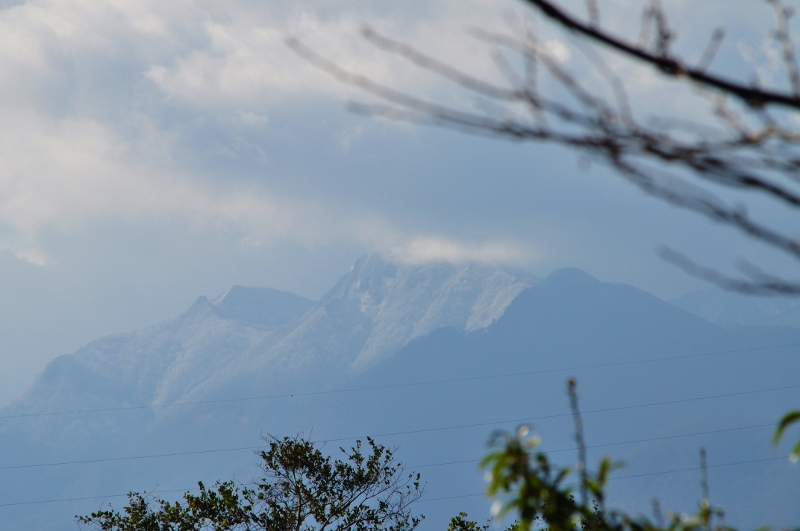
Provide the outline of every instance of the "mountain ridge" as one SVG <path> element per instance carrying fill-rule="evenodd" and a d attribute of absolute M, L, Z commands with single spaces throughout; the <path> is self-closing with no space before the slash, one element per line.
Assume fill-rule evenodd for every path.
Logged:
<path fill-rule="evenodd" d="M 494 429 L 512 430 L 525 421 L 545 436 L 545 449 L 571 448 L 571 420 L 562 382 L 569 376 L 578 377 L 587 440 L 608 443 L 676 433 L 665 427 L 727 416 L 771 419 L 800 402 L 800 392 L 793 388 L 761 393 L 748 391 L 789 386 L 800 367 L 800 331 L 788 328 L 759 329 L 716 326 L 632 286 L 605 283 L 579 270 L 564 269 L 539 281 L 526 274 L 475 264 L 409 265 L 366 256 L 301 317 L 287 317 L 269 326 L 247 315 L 235 315 L 223 301 L 262 300 L 269 309 L 274 291 L 230 291 L 213 299 L 201 297 L 179 317 L 144 330 L 102 338 L 52 362 L 39 378 L 31 396 L 0 412 L 0 466 L 6 473 L 0 487 L 1 500 L 69 499 L 154 488 L 183 489 L 201 480 L 248 478 L 253 474 L 250 448 L 259 443 L 258 434 L 311 434 L 315 440 L 339 441 L 370 435 L 387 444 L 401 446 L 405 463 L 443 463 L 483 456 L 487 434 Z M 101 500 L 91 500 L 44 507 L 34 516 L 26 505 L 5 509 L 12 526 L 56 531 L 73 527 L 72 515 L 96 510 Z M 472 467 L 452 468 L 448 466 L 425 468 L 432 496 L 445 498 L 482 491 L 483 483 Z M 430 517 L 426 529 L 444 529 L 449 518 L 467 507 L 474 518 L 489 512 L 482 504 L 465 506 L 462 497 L 424 508 Z M 646 449 L 639 457 L 636 472 L 649 473 L 643 466 L 653 462 L 678 462 L 695 451 L 692 440 L 677 438 L 657 450 L 676 454 L 662 459 Z M 729 474 L 715 490 L 715 499 L 731 508 L 735 523 L 752 523 L 737 507 L 749 506 Z M 690 511 L 697 499 L 668 477 L 662 487 L 680 492 L 668 508 Z M 615 490 L 617 502 L 633 504 L 637 495 L 660 485 L 645 481 Z M 87 461 L 87 466 L 18 467 L 29 463 Z M 728 437 L 709 438 L 709 455 L 717 456 Z M 761 434 L 750 436 L 746 451 L 757 452 Z M 770 523 L 790 523 L 795 514 L 789 511 Z M 608 451 L 625 458 L 625 445 Z M 770 495 L 792 497 L 790 488 Z M 770 468 L 760 484 L 769 486 Z M 729 398 L 697 399 L 712 394 Z M 554 457 L 566 463 L 565 453 Z"/>
<path fill-rule="evenodd" d="M 47 403 L 58 401 L 53 394 L 58 378 L 70 380 L 71 368 L 80 367 L 96 376 L 82 385 L 84 389 L 96 388 L 99 402 L 115 400 L 111 395 L 125 394 L 124 403 L 159 404 L 179 400 L 191 400 L 233 388 L 257 390 L 265 381 L 284 389 L 289 382 L 296 386 L 314 370 L 325 375 L 364 371 L 377 358 L 389 355 L 410 341 L 442 326 L 458 325 L 468 330 L 486 326 L 498 318 L 518 293 L 534 282 L 531 276 L 518 272 L 522 280 L 503 270 L 471 264 L 457 265 L 441 263 L 411 266 L 370 255 L 361 258 L 318 303 L 287 292 L 266 288 L 233 287 L 212 300 L 203 295 L 176 318 L 141 330 L 100 338 L 50 364 L 22 398 L 22 403 L 30 393 L 53 397 Z M 99 383 L 103 380 L 116 382 L 114 386 Z M 19 399 L 8 406 L 21 407 Z M 272 371 L 283 375 L 264 377 Z M 104 395 L 99 388 L 115 391 Z"/>

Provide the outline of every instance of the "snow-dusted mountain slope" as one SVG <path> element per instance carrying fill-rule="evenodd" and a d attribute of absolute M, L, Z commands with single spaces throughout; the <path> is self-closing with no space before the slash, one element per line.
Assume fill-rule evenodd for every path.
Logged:
<path fill-rule="evenodd" d="M 301 315 L 313 302 L 295 295 L 275 290 L 235 287 L 212 302 L 201 296 L 191 308 L 175 319 L 140 331 L 107 337 L 94 341 L 72 354 L 62 356 L 51 362 L 33 384 L 32 388 L 21 400 L 11 404 L 8 411 L 57 411 L 66 409 L 108 407 L 112 405 L 135 406 L 171 402 L 200 386 L 224 367 Z"/>
<path fill-rule="evenodd" d="M 780 413 L 800 403 L 796 376 L 800 368 L 800 330 L 789 328 L 722 327 L 704 320 L 633 287 L 602 282 L 576 269 L 560 270 L 538 283 L 521 273 L 474 264 L 403 264 L 373 256 L 362 258 L 318 303 L 270 290 L 236 288 L 212 301 L 202 297 L 177 319 L 137 332 L 101 339 L 52 363 L 23 398 L 0 412 L 0 515 L 9 529 L 74 530 L 73 515 L 91 512 L 110 502 L 121 508 L 125 492 L 159 489 L 167 499 L 203 480 L 255 478 L 253 449 L 262 433 L 286 435 L 302 432 L 328 444 L 329 452 L 367 434 L 398 450 L 397 455 L 413 469 L 418 466 L 428 482 L 429 500 L 417 509 L 428 516 L 421 531 L 446 529 L 448 518 L 464 510 L 480 521 L 487 516 L 489 503 L 480 495 L 484 483 L 473 462 L 484 455 L 487 436 L 495 429 L 513 430 L 520 422 L 532 422 L 558 462 L 572 461 L 571 419 L 564 392 L 566 376 L 578 377 L 586 430 L 594 463 L 600 452 L 631 459 L 630 478 L 612 484 L 615 503 L 648 511 L 646 494 L 663 496 L 669 509 L 694 509 L 696 476 L 666 471 L 690 466 L 700 440 L 708 446 L 713 500 L 729 507 L 732 524 L 794 524 L 800 517 L 795 479 L 770 452 L 769 433 Z M 782 501 L 766 522 L 748 503 L 747 474 L 758 474 L 758 487 L 776 486 L 761 498 Z M 27 505 L 34 500 L 65 500 Z"/>
<path fill-rule="evenodd" d="M 446 263 L 412 265 L 393 262 L 373 255 L 360 258 L 350 271 L 305 315 L 291 328 L 279 335 L 269 336 L 219 373 L 216 383 L 218 390 L 244 387 L 253 390 L 264 387 L 265 382 L 272 382 L 271 374 L 279 373 L 294 386 L 311 384 L 325 386 L 332 375 L 358 374 L 381 360 L 386 358 L 415 338 L 422 337 L 441 327 L 454 327 L 468 332 L 484 328 L 498 319 L 517 295 L 534 282 L 529 275 L 476 264 L 455 265 Z"/>
<path fill-rule="evenodd" d="M 487 326 L 499 318 L 514 298 L 534 281 L 529 275 L 475 264 L 454 265 L 445 263 L 406 265 L 375 256 L 363 256 L 329 293 L 316 303 L 292 294 L 265 288 L 235 287 L 212 301 L 201 296 L 192 307 L 176 319 L 144 330 L 100 339 L 51 363 L 21 400 L 9 410 L 52 410 L 81 407 L 163 404 L 183 400 L 199 400 L 234 391 L 239 394 L 287 387 L 323 385 L 331 376 L 360 372 L 413 340 L 441 327 L 455 327 L 470 332 Z"/>

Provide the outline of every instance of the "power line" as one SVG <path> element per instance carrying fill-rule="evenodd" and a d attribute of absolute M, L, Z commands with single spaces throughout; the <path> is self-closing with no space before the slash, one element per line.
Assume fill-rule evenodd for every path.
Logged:
<path fill-rule="evenodd" d="M 441 427 L 426 428 L 414 430 L 391 432 L 353 437 L 330 438 L 320 442 L 334 442 L 371 437 L 383 437 L 458 429 L 487 426 L 500 424 L 515 423 L 566 417 L 571 417 L 572 413 L 555 414 L 487 422 L 456 425 Z M 615 411 L 619 411 L 663 405 L 667 405 L 713 399 L 747 395 L 782 390 L 800 388 L 800 384 L 756 390 L 737 392 L 706 396 L 647 403 L 582 411 L 582 415 Z"/>
<path fill-rule="evenodd" d="M 245 446 L 240 447 L 204 450 L 175 452 L 134 456 L 92 459 L 18 465 L 0 466 L 0 470 L 9 470 L 87 464 L 171 457 L 243 451 L 248 450 L 259 450 L 263 446 Z M 605 447 L 656 441 L 741 430 L 772 426 L 774 423 L 761 424 L 676 435 L 649 438 L 592 445 L 590 449 Z M 410 465 L 407 467 L 412 469 L 478 462 L 480 459 L 465 460 L 419 465 Z M 577 448 L 547 450 L 546 453 L 553 453 L 569 451 L 573 451 Z"/>
<path fill-rule="evenodd" d="M 127 494 L 121 494 L 90 496 L 84 496 L 80 497 L 29 501 L 4 503 L 0 503 L 0 507 L 44 504 L 51 503 L 81 501 L 95 499 L 99 499 L 123 497 L 127 497 Z M 627 479 L 648 476 L 661 475 L 700 470 L 700 467 L 686 468 L 652 472 L 633 475 L 612 477 L 611 480 Z M 748 464 L 781 460 L 790 458 L 787 456 L 780 456 L 782 457 L 765 458 L 713 465 L 706 466 L 709 468 L 717 468 L 743 465 Z M 426 499 L 420 499 L 415 503 L 431 502 L 470 497 L 483 496 L 485 493 L 475 493 L 473 494 L 460 495 Z M 199 490 L 195 487 L 188 489 L 177 489 L 157 491 L 163 493 L 187 492 Z"/>
<path fill-rule="evenodd" d="M 421 385 L 430 385 L 454 382 L 478 380 L 594 368 L 690 358 L 722 354 L 763 350 L 794 346 L 798 344 L 789 344 L 712 352 L 680 356 L 604 364 L 589 365 L 577 367 L 532 371 L 520 373 L 484 376 L 390 385 L 315 392 L 291 395 L 275 395 L 271 396 L 169 404 L 164 406 L 216 403 L 282 397 L 319 395 Z M 243 447 L 149 455 L 64 462 L 9 466 L 0 469 L 13 469 L 141 459 L 251 450 L 260 447 Z M 786 386 L 713 395 L 590 410 L 583 413 L 590 414 L 721 398 L 798 388 L 800 385 Z M 522 422 L 570 416 L 570 413 L 559 414 L 477 423 L 392 432 L 372 435 L 375 437 L 382 437 L 494 425 L 515 422 Z M 772 424 L 757 425 L 695 433 L 595 445 L 593 448 L 713 433 L 768 426 Z M 102 496 L 91 496 L 23 502 L 1 503 L 0 507 L 86 500 L 127 496 L 127 493 Z M 17 415 L 16 417 L 29 416 L 38 416 L 132 409 L 142 409 L 160 406 L 135 406 L 126 408 L 109 408 L 101 410 L 94 410 Z M 696 470 L 697 467 L 677 470 L 656 472 L 629 476 L 620 476 L 613 479 L 621 479 Z M 774 460 L 779 458 L 773 458 L 710 466 L 712 468 Z M 425 464 L 414 468 L 420 468 L 474 461 L 469 460 L 454 462 Z M 358 439 L 366 436 L 325 439 L 330 442 Z M 425 500 L 420 501 L 433 501 L 481 495 L 475 494 Z M 164 492 L 185 492 L 192 489 L 178 489 Z M 552 452 L 568 451 L 573 449 L 552 450 Z M 16 416 L 5 416 L 0 418 L 11 418 Z"/>
<path fill-rule="evenodd" d="M 642 404 L 592 410 L 583 412 L 587 414 L 624 410 L 645 407 L 745 395 L 796 388 L 800 387 L 800 384 L 765 389 L 735 392 L 701 397 L 697 397 Z M 411 434 L 479 426 L 493 425 L 512 422 L 520 422 L 568 416 L 572 413 L 550 415 L 498 421 L 394 432 L 374 435 L 374 437 L 381 437 L 404 434 Z M 100 462 L 116 460 L 132 460 L 153 457 L 185 455 L 254 449 L 258 447 L 241 447 L 226 449 L 197 451 L 193 452 L 178 452 L 149 456 L 135 456 L 124 458 L 115 458 L 88 460 L 83 462 Z M 21 502 L 1 503 L 0 507 L 87 500 L 105 498 L 122 497 L 128 494 L 116 494 L 103 496 L 88 496 L 82 497 Z M 620 476 L 614 479 L 622 479 L 670 473 L 674 473 L 697 469 L 688 468 L 678 470 L 657 472 L 628 476 Z M 616 443 L 608 443 L 594 446 L 599 447 L 681 437 L 677 435 Z M 76 461 L 50 464 L 10 466 L 1 469 L 22 468 L 31 468 L 37 466 L 54 466 L 64 464 L 77 464 Z M 766 426 L 772 424 L 766 424 L 746 427 L 717 430 L 697 434 L 711 433 Z M 325 439 L 324 442 L 329 442 L 358 439 L 366 436 L 350 437 Z M 714 465 L 709 468 L 772 460 L 775 459 L 763 459 L 722 465 Z M 455 464 L 454 461 L 449 463 L 436 463 L 418 466 L 418 468 Z M 454 498 L 475 496 L 477 495 L 465 495 L 448 498 L 440 498 L 423 501 L 435 501 Z M 192 489 L 161 491 L 164 492 L 185 492 Z M 553 450 L 555 451 L 567 451 L 572 449 Z M 690 436 L 695 434 L 683 435 Z"/>
<path fill-rule="evenodd" d="M 348 388 L 335 390 L 304 392 L 199 401 L 176 402 L 167 404 L 158 404 L 75 410 L 35 413 L 24 413 L 0 416 L 0 419 L 27 418 L 64 415 L 154 409 L 184 406 L 217 404 L 300 397 L 325 395 L 431 385 L 505 378 L 579 370 L 612 367 L 647 363 L 704 357 L 718 355 L 762 351 L 796 346 L 800 346 L 800 342 L 787 344 L 745 348 L 693 354 L 598 364 L 593 364 L 551 369 L 542 369 L 510 373 L 424 381 L 417 382 Z"/>
<path fill-rule="evenodd" d="M 611 476 L 609 479 L 609 484 L 615 480 L 638 478 L 643 477 L 679 473 L 689 471 L 699 471 L 702 467 L 687 467 L 687 468 L 659 471 L 623 476 Z M 788 460 L 789 456 L 787 456 L 757 459 L 712 465 L 709 465 L 705 468 L 717 468 L 737 466 L 749 464 L 782 460 Z M 485 496 L 485 493 L 468 494 L 460 495 L 418 500 L 417 503 L 440 501 L 481 496 Z M 565 485 L 576 484 L 573 482 L 563 484 Z"/>
<path fill-rule="evenodd" d="M 749 429 L 765 427 L 773 427 L 776 423 L 765 423 L 762 424 L 715 430 L 674 435 L 648 438 L 610 443 L 597 444 L 593 444 L 588 447 L 588 450 L 605 447 L 609 447 L 673 439 L 712 434 Z M 412 466 L 409 464 L 408 469 L 414 469 L 458 464 L 477 463 L 482 459 L 470 459 L 468 460 L 463 460 Z M 543 450 L 543 453 L 548 454 L 572 451 L 577 451 L 577 447 L 566 448 L 550 450 Z"/>
<path fill-rule="evenodd" d="M 701 470 L 701 467 L 689 467 L 687 468 L 645 473 L 623 476 L 619 476 L 615 478 L 610 478 L 615 480 L 636 478 L 650 476 L 669 474 L 690 471 L 696 471 Z M 790 456 L 786 454 L 786 456 L 775 457 L 741 461 L 737 462 L 712 465 L 706 465 L 707 469 L 742 465 L 763 462 L 782 460 L 788 460 Z"/>
<path fill-rule="evenodd" d="M 263 446 L 244 446 L 240 447 L 174 452 L 142 455 L 66 461 L 47 463 L 39 463 L 16 465 L 0 466 L 0 470 L 11 470 L 97 463 L 126 461 L 183 456 L 233 452 L 249 450 L 259 450 Z M 761 424 L 682 434 L 609 443 L 595 444 L 590 448 L 598 448 L 664 440 L 756 428 L 774 426 L 774 422 Z M 459 464 L 479 461 L 479 459 L 466 460 L 410 466 L 408 468 L 423 468 L 453 464 Z M 332 442 L 357 439 L 360 437 L 346 437 L 348 438 L 325 439 L 316 442 Z M 573 448 L 547 450 L 547 453 L 571 451 L 577 449 Z M 438 429 L 453 429 L 456 427 L 450 426 Z M 482 424 L 482 425 L 493 424 L 495 422 Z M 469 428 L 476 424 L 470 424 Z M 413 433 L 411 432 L 398 432 L 402 433 Z"/>
<path fill-rule="evenodd" d="M 170 457 L 219 453 L 232 452 L 248 450 L 256 450 L 263 447 L 258 446 L 229 448 L 206 450 L 188 451 L 132 456 L 105 458 L 81 460 L 65 461 L 49 463 L 43 463 L 19 465 L 0 466 L 0 470 L 8 470 L 34 468 L 97 463 L 136 460 Z"/>
<path fill-rule="evenodd" d="M 86 496 L 70 498 L 66 498 L 43 500 L 20 502 L 0 503 L 0 507 L 4 507 L 26 505 L 44 504 L 48 503 L 67 502 L 82 501 L 86 500 L 110 498 L 127 497 L 128 493 L 123 494 L 117 494 L 93 496 Z M 175 489 L 158 491 L 156 492 L 163 493 L 188 492 L 196 490 L 200 490 L 196 487 L 188 489 Z"/>

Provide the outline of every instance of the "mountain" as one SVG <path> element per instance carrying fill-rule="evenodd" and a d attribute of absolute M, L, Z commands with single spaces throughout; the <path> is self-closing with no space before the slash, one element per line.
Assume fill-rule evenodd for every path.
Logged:
<path fill-rule="evenodd" d="M 289 293 L 263 288 L 234 287 L 212 301 L 201 296 L 190 309 L 176 319 L 140 331 L 103 338 L 49 364 L 26 395 L 9 407 L 9 411 L 49 411 L 66 408 L 143 404 L 147 405 L 213 398 L 225 393 L 260 392 L 266 385 L 274 389 L 321 386 L 331 376 L 358 373 L 415 339 L 443 326 L 456 326 L 468 331 L 484 328 L 499 318 L 517 294 L 533 283 L 532 277 L 476 264 L 454 265 L 443 263 L 422 266 L 393 263 L 375 255 L 361 258 L 330 292 L 317 303 Z"/>
<path fill-rule="evenodd" d="M 464 509 L 479 520 L 489 513 L 475 461 L 483 455 L 488 433 L 527 422 L 544 435 L 544 445 L 560 463 L 572 461 L 572 422 L 563 387 L 566 377 L 577 376 L 592 460 L 602 451 L 630 460 L 629 477 L 611 485 L 615 505 L 648 511 L 650 492 L 666 497 L 664 507 L 690 511 L 698 496 L 684 486 L 697 478 L 673 470 L 688 467 L 701 439 L 708 445 L 715 500 L 731 509 L 728 523 L 788 525 L 799 521 L 796 480 L 778 460 L 757 464 L 770 455 L 769 430 L 780 413 L 800 402 L 796 380 L 800 329 L 718 326 L 631 286 L 604 283 L 576 269 L 558 270 L 539 282 L 525 273 L 476 264 L 403 264 L 375 256 L 364 257 L 317 303 L 289 294 L 260 288 L 234 288 L 212 301 L 202 297 L 178 318 L 137 332 L 100 339 L 51 363 L 24 397 L 0 412 L 0 471 L 0 509 L 12 529 L 66 529 L 75 526 L 71 515 L 88 513 L 109 502 L 121 508 L 125 492 L 158 489 L 167 498 L 199 481 L 236 478 L 245 481 L 257 474 L 252 453 L 260 433 L 289 434 L 304 432 L 333 450 L 368 434 L 397 449 L 397 456 L 427 477 L 429 496 L 418 508 L 429 516 L 424 529 L 444 529 L 448 518 Z M 746 481 L 735 479 L 742 470 L 758 475 L 757 483 L 777 509 L 767 520 L 755 510 Z M 13 504 L 38 500 L 73 500 L 31 505 Z"/>
<path fill-rule="evenodd" d="M 287 323 L 302 316 L 314 306 L 315 302 L 288 292 L 267 288 L 260 288 L 233 286 L 232 288 L 212 301 L 211 304 L 221 318 L 241 321 L 243 323 L 273 327 Z"/>
<path fill-rule="evenodd" d="M 674 305 L 711 322 L 722 325 L 777 326 L 789 326 L 800 328 L 800 299 L 788 297 L 758 297 L 745 295 L 723 290 L 719 288 L 711 288 L 688 293 L 672 301 Z"/>
<path fill-rule="evenodd" d="M 475 264 L 454 265 L 446 263 L 411 265 L 388 261 L 376 255 L 360 258 L 350 271 L 307 313 L 294 326 L 264 340 L 218 373 L 214 388 L 202 391 L 213 393 L 245 388 L 255 392 L 266 384 L 281 390 L 290 380 L 292 388 L 304 388 L 310 385 L 325 387 L 334 374 L 341 378 L 360 373 L 391 355 L 410 341 L 442 327 L 455 327 L 468 332 L 485 328 L 498 319 L 518 294 L 533 283 L 534 279 L 527 274 Z M 274 380 L 274 374 L 282 374 L 280 383 Z"/>
<path fill-rule="evenodd" d="M 545 447 L 556 461 L 571 465 L 574 459 L 572 431 L 564 387 L 566 377 L 577 377 L 591 464 L 607 453 L 628 464 L 610 484 L 611 505 L 650 515 L 651 499 L 660 498 L 664 509 L 693 513 L 700 495 L 699 448 L 705 445 L 709 456 L 713 501 L 726 509 L 727 523 L 751 529 L 766 523 L 787 526 L 800 520 L 800 509 L 794 501 L 800 492 L 798 471 L 787 465 L 787 448 L 772 449 L 769 442 L 777 417 L 800 403 L 796 376 L 800 367 L 800 332 L 787 328 L 720 327 L 681 310 L 632 286 L 604 283 L 577 269 L 558 270 L 534 287 L 521 293 L 495 325 L 476 335 L 446 328 L 412 343 L 370 374 L 371 385 L 400 381 L 426 381 L 436 374 L 444 390 L 436 399 L 441 410 L 449 411 L 452 424 L 471 424 L 490 419 L 509 419 L 506 428 L 528 421 L 543 438 Z M 430 397 L 408 398 L 393 408 L 382 403 L 378 406 L 386 416 L 399 416 L 404 408 L 424 410 Z M 453 444 L 444 437 L 435 444 L 447 448 Z M 465 480 L 460 478 L 449 483 L 454 490 Z M 483 438 L 495 425 L 481 426 Z M 436 483 L 449 482 L 440 476 Z"/>

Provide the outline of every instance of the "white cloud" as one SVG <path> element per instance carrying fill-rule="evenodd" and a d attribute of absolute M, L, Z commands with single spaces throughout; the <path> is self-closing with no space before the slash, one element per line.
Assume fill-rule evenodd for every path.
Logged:
<path fill-rule="evenodd" d="M 347 211 L 324 201 L 274 192 L 265 186 L 235 184 L 237 179 L 211 181 L 192 174 L 174 158 L 182 132 L 160 127 L 153 107 L 136 87 L 115 85 L 118 73 L 131 74 L 134 84 L 156 86 L 172 99 L 193 103 L 198 114 L 221 107 L 230 111 L 225 124 L 255 128 L 271 126 L 269 106 L 300 94 L 341 98 L 352 92 L 303 61 L 283 44 L 287 35 L 295 35 L 343 66 L 403 88 L 421 84 L 421 72 L 411 65 L 389 61 L 386 54 L 365 43 L 358 35 L 365 16 L 356 3 L 342 5 L 339 13 L 320 15 L 313 3 L 284 10 L 249 7 L 245 2 L 220 4 L 178 0 L 174 2 L 141 1 L 35 0 L 0 11 L 0 132 L 0 226 L 12 234 L 0 246 L 24 261 L 43 266 L 52 261 L 38 239 L 42 231 L 70 232 L 113 221 L 133 224 L 180 222 L 204 230 L 235 228 L 246 245 L 263 245 L 282 240 L 314 245 L 338 240 L 356 242 L 381 250 L 387 247 L 385 235 L 403 233 L 387 220 L 351 205 Z M 443 3 L 446 17 L 419 20 L 408 10 L 409 20 L 374 13 L 367 16 L 369 24 L 388 35 L 414 36 L 424 49 L 469 62 L 474 54 L 450 40 L 450 32 L 464 30 L 483 13 L 496 8 L 495 2 L 477 2 L 474 13 L 453 2 Z M 344 150 L 365 132 L 363 126 L 342 130 L 334 141 Z M 231 138 L 233 148 L 242 139 Z M 369 234 L 377 227 L 382 235 Z"/>
<path fill-rule="evenodd" d="M 34 248 L 26 248 L 18 251 L 14 252 L 15 257 L 20 260 L 34 265 L 43 267 L 47 265 L 51 262 L 51 258 L 43 250 Z"/>
<path fill-rule="evenodd" d="M 356 242 L 377 250 L 392 251 L 414 262 L 428 260 L 518 262 L 531 260 L 532 252 L 509 242 L 466 243 L 456 238 L 420 237 L 363 204 L 335 205 L 335 200 L 311 199 L 314 189 L 279 193 L 265 185 L 242 186 L 238 180 L 193 175 L 176 155 L 183 127 L 190 129 L 215 113 L 223 114 L 225 127 L 272 128 L 271 110 L 278 105 L 297 105 L 301 117 L 303 98 L 343 98 L 361 94 L 333 80 L 295 55 L 284 44 L 285 37 L 293 35 L 342 66 L 413 94 L 457 92 L 439 78 L 371 46 L 358 36 L 362 22 L 486 79 L 499 75 L 484 44 L 468 36 L 468 29 L 495 24 L 502 29 L 504 10 L 515 6 L 499 0 L 475 0 L 467 6 L 457 0 L 445 0 L 421 7 L 402 7 L 402 17 L 371 5 L 367 14 L 359 2 L 340 2 L 334 12 L 322 3 L 304 2 L 282 7 L 249 6 L 247 2 L 155 1 L 31 0 L 27 3 L 0 11 L 0 113 L 0 224 L 16 235 L 3 245 L 21 259 L 41 265 L 49 263 L 47 251 L 39 247 L 38 234 L 44 230 L 73 231 L 110 220 L 138 224 L 175 220 L 202 229 L 235 228 L 246 245 L 265 245 L 279 240 L 318 245 L 333 241 Z M 373 131 L 359 124 L 331 134 L 341 153 L 351 150 Z M 238 141 L 255 145 L 260 139 L 241 138 L 219 127 L 215 132 L 226 136 L 218 150 L 234 152 Z M 172 129 L 159 123 L 163 109 L 187 112 L 186 122 Z M 547 47 L 563 61 L 570 57 L 570 49 L 558 40 L 547 40 Z M 629 79 L 652 102 L 652 76 Z M 111 67 L 131 76 L 135 87 L 115 85 L 118 71 L 105 72 Z M 268 155 L 253 149 L 250 158 L 268 161 Z M 153 94 L 169 98 L 153 104 Z M 467 102 L 462 95 L 445 101 Z"/>
<path fill-rule="evenodd" d="M 265 241 L 283 238 L 314 239 L 318 238 L 303 220 L 310 212 L 298 201 L 281 200 L 260 189 L 215 186 L 201 183 L 178 171 L 131 158 L 128 144 L 101 123 L 86 119 L 50 119 L 29 111 L 5 114 L 6 126 L 0 129 L 0 225 L 10 228 L 16 236 L 12 243 L 6 243 L 19 258 L 40 265 L 47 264 L 46 254 L 40 250 L 33 252 L 30 247 L 36 245 L 38 233 L 45 229 L 66 232 L 78 230 L 87 225 L 115 220 L 137 224 L 165 221 L 189 221 L 193 226 L 211 228 L 226 226 L 236 227 L 244 234 L 256 233 Z"/>
<path fill-rule="evenodd" d="M 408 9 L 409 20 L 399 20 L 392 16 L 359 12 L 357 3 L 344 7 L 338 15 L 326 18 L 315 13 L 313 7 L 293 10 L 282 18 L 270 18 L 268 9 L 258 13 L 234 7 L 225 11 L 224 16 L 207 17 L 203 27 L 207 38 L 204 44 L 149 69 L 147 75 L 159 88 L 172 97 L 201 106 L 272 104 L 288 96 L 307 94 L 343 98 L 364 95 L 359 91 L 330 79 L 316 67 L 307 63 L 287 47 L 285 42 L 288 37 L 298 38 L 307 46 L 349 71 L 363 75 L 400 90 L 418 90 L 442 85 L 442 79 L 426 74 L 423 70 L 369 44 L 359 34 L 365 24 L 385 35 L 406 42 L 451 64 L 458 64 L 483 77 L 498 75 L 484 44 L 466 35 L 469 29 L 486 26 L 487 19 L 503 25 L 498 15 L 498 1 L 467 6 L 456 2 L 441 2 L 444 7 L 434 18 L 416 19 L 412 10 Z"/>
<path fill-rule="evenodd" d="M 394 256 L 408 263 L 416 264 L 432 262 L 445 262 L 458 263 L 471 261 L 495 264 L 528 265 L 536 258 L 531 250 L 520 245 L 508 242 L 498 241 L 492 241 L 476 243 L 466 243 L 440 237 L 416 237 L 402 245 L 393 247 L 389 252 Z"/>
<path fill-rule="evenodd" d="M 132 224 L 188 223 L 199 230 L 234 230 L 244 245 L 259 246 L 289 241 L 311 247 L 335 243 L 358 244 L 375 251 L 392 253 L 409 262 L 445 261 L 458 262 L 471 260 L 483 262 L 517 264 L 530 263 L 531 253 L 522 247 L 508 242 L 467 243 L 441 237 L 419 237 L 412 231 L 400 229 L 379 213 L 371 213 L 366 209 L 338 207 L 317 199 L 272 194 L 262 186 L 201 183 L 177 171 L 131 159 L 128 144 L 99 122 L 83 119 L 52 120 L 27 111 L 6 116 L 17 127 L 0 129 L 0 225 L 12 230 L 14 236 L 0 245 L 22 260 L 42 267 L 51 262 L 46 250 L 39 247 L 38 234 L 43 230 L 69 233 L 114 220 Z"/>

